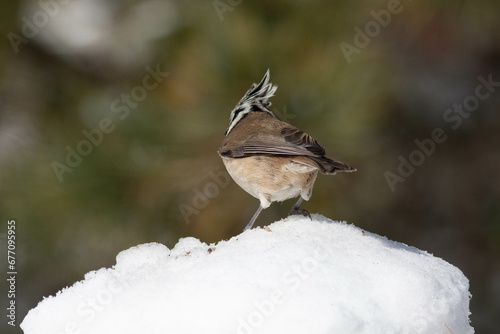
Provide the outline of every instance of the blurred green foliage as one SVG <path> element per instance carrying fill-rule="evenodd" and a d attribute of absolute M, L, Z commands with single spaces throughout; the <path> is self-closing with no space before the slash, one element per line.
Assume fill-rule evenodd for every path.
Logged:
<path fill-rule="evenodd" d="M 16 54 L 7 34 L 22 34 L 22 16 L 29 17 L 26 6 L 38 11 L 36 2 L 9 2 L 2 5 L 1 31 L 0 134 L 0 210 L 4 222 L 13 217 L 18 223 L 18 320 L 41 299 L 82 278 L 86 272 L 114 264 L 116 253 L 142 242 L 160 242 L 172 247 L 180 237 L 191 236 L 213 243 L 240 233 L 259 203 L 234 183 L 218 188 L 218 193 L 186 220 L 181 211 L 182 204 L 193 207 L 195 195 L 213 181 L 209 173 L 226 172 L 216 152 L 229 122 L 229 113 L 253 82 L 258 82 L 269 67 L 272 82 L 279 87 L 271 108 L 324 145 L 329 156 L 355 166 L 359 172 L 331 177 L 319 176 L 311 199 L 304 208 L 426 250 L 458 266 L 471 281 L 471 320 L 478 333 L 495 333 L 498 329 L 494 315 L 500 311 L 500 117 L 500 89 L 490 95 L 455 131 L 442 119 L 445 111 L 474 93 L 480 75 L 500 82 L 500 3 L 496 1 L 401 1 L 402 10 L 347 61 L 340 47 L 341 42 L 355 46 L 355 26 L 364 30 L 373 13 L 387 8 L 388 1 L 244 1 L 219 15 L 211 1 L 172 1 L 163 20 L 153 19 L 155 1 L 112 1 L 111 16 L 103 21 L 116 34 L 105 37 L 100 45 L 80 49 L 71 44 L 63 49 L 64 39 L 50 41 L 51 32 L 40 33 L 20 45 Z M 443 128 L 449 138 L 392 192 L 383 174 L 387 171 L 397 173 L 399 154 L 406 158 L 416 147 L 413 140 L 429 138 L 434 128 Z M 54 161 L 65 163 L 67 145 L 74 149 L 85 138 L 81 131 L 95 129 L 103 118 L 111 119 L 115 127 L 60 183 L 52 166 Z M 121 120 L 111 105 L 143 84 L 147 65 L 170 74 Z M 293 202 L 272 204 L 256 221 L 259 226 L 284 218 Z M 83 34 L 86 27 L 78 27 L 79 21 L 68 21 L 53 28 L 52 34 L 73 28 Z M 159 21 L 167 27 L 156 37 Z M 69 15 L 60 8 L 59 16 Z"/>

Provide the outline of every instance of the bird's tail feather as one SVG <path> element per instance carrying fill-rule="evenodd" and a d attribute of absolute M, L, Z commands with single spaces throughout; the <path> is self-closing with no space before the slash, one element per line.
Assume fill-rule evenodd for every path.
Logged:
<path fill-rule="evenodd" d="M 346 164 L 323 156 L 324 157 L 312 158 L 317 164 L 320 169 L 321 173 L 326 174 L 336 174 L 336 172 L 352 172 L 356 171 L 356 169 Z"/>

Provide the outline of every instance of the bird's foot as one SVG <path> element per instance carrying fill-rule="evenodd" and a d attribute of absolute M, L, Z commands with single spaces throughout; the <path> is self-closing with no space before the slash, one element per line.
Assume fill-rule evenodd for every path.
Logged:
<path fill-rule="evenodd" d="M 304 215 L 302 216 L 309 217 L 312 221 L 312 218 L 310 214 L 307 210 L 299 208 L 297 208 L 293 207 L 290 211 L 289 213 L 289 217 L 291 215 Z"/>

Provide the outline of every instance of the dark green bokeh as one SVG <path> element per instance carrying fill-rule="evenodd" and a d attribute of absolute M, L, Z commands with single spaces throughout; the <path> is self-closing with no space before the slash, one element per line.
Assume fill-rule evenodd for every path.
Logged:
<path fill-rule="evenodd" d="M 123 52 L 137 60 L 124 67 L 105 55 L 62 54 L 36 36 L 14 52 L 7 33 L 21 34 L 21 4 L 3 3 L 0 27 L 2 31 L 0 101 L 0 208 L 3 221 L 16 218 L 18 245 L 18 323 L 37 302 L 80 279 L 88 271 L 114 265 L 116 253 L 142 242 L 160 242 L 171 248 L 180 237 L 192 236 L 211 243 L 239 234 L 259 204 L 234 183 L 219 188 L 187 222 L 180 209 L 193 206 L 195 195 L 214 182 L 210 174 L 227 175 L 216 152 L 228 125 L 229 113 L 253 82 L 259 81 L 269 67 L 272 81 L 279 87 L 271 108 L 279 117 L 306 131 L 326 147 L 328 155 L 358 168 L 357 173 L 318 178 L 311 200 L 303 207 L 336 220 L 344 220 L 370 231 L 425 250 L 459 267 L 471 281 L 471 322 L 477 333 L 495 333 L 499 328 L 494 315 L 500 311 L 500 117 L 500 87 L 454 130 L 443 118 L 445 111 L 474 93 L 480 75 L 500 82 L 500 3 L 493 1 L 401 1 L 402 10 L 348 61 L 339 47 L 342 42 L 354 45 L 355 27 L 363 29 L 373 18 L 370 12 L 387 8 L 387 1 L 336 2 L 330 1 L 244 1 L 224 13 L 222 21 L 211 1 L 172 2 L 175 28 L 148 44 Z M 417 147 L 414 141 L 428 139 L 435 128 L 442 128 L 448 138 L 402 183 L 392 192 L 383 173 L 397 173 L 399 155 L 406 159 Z M 74 149 L 85 138 L 81 131 L 95 129 L 103 118 L 111 118 L 115 127 L 60 183 L 52 167 L 54 161 L 64 163 L 67 145 Z M 143 83 L 147 66 L 158 66 L 170 75 L 122 120 L 112 110 L 112 102 Z M 256 224 L 264 225 L 284 217 L 294 202 L 276 203 L 261 214 Z M 144 1 L 125 1 L 118 4 L 110 24 L 117 24 Z M 124 45 L 139 31 L 132 30 L 119 36 Z M 147 20 L 133 29 L 156 29 Z M 9 329 L 3 320 L 0 329 Z"/>

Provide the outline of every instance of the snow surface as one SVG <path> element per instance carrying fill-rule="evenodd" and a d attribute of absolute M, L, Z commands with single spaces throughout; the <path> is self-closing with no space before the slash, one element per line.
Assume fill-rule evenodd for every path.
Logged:
<path fill-rule="evenodd" d="M 142 244 L 119 253 L 115 267 L 89 272 L 84 279 L 50 297 L 46 298 L 25 317 L 20 327 L 28 334 L 69 333 L 218 333 L 287 333 L 447 333 L 461 334 L 475 332 L 469 323 L 469 281 L 458 268 L 425 252 L 362 230 L 352 225 L 332 221 L 320 215 L 313 215 L 313 221 L 304 217 L 292 216 L 272 224 L 268 230 L 261 228 L 246 231 L 230 240 L 208 245 L 192 237 L 181 239 L 172 250 L 158 243 Z"/>

